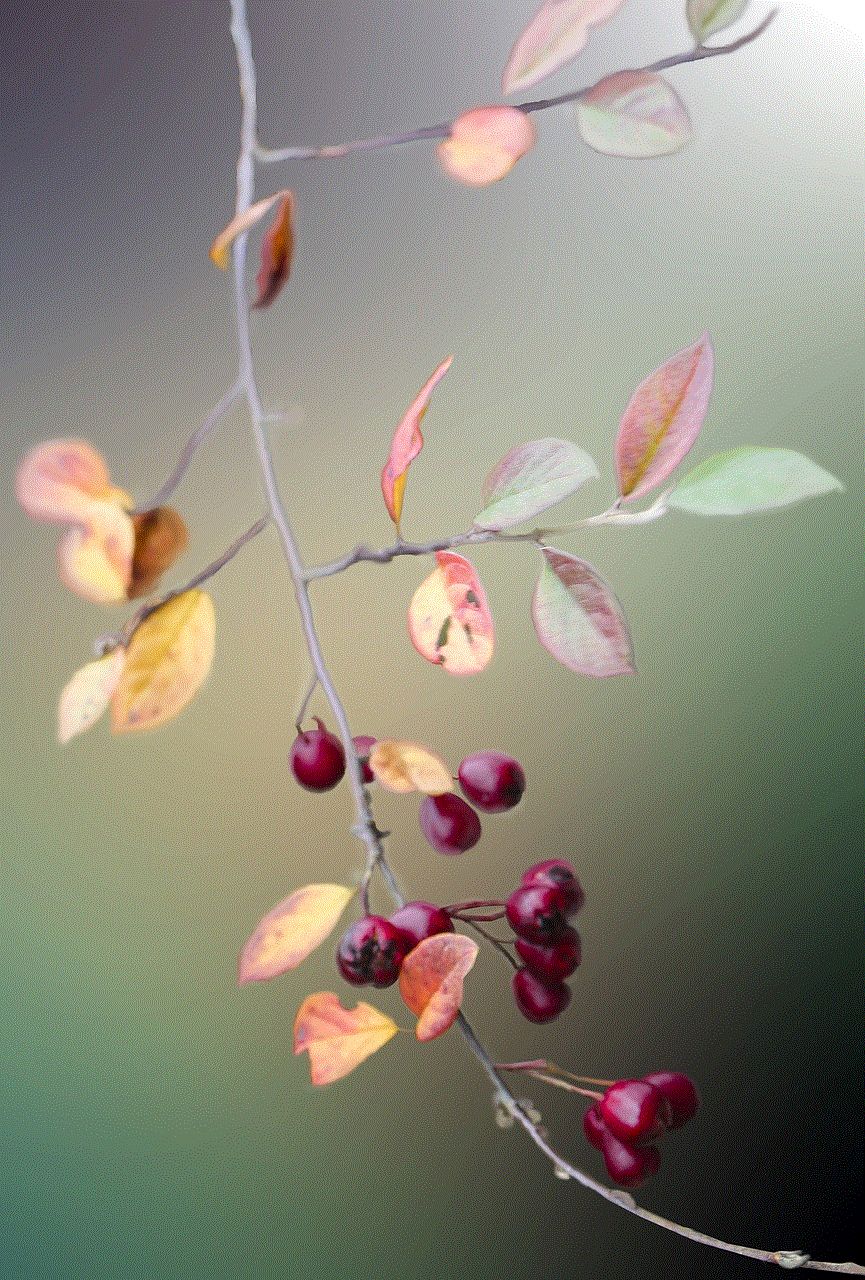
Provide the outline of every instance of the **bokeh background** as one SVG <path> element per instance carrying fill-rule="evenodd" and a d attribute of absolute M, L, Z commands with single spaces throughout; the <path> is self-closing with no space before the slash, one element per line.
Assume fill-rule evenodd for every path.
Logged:
<path fill-rule="evenodd" d="M 425 421 L 426 448 L 409 477 L 404 529 L 418 539 L 468 526 L 485 473 L 512 444 L 546 434 L 577 440 L 604 474 L 553 518 L 596 513 L 613 497 L 611 441 L 630 392 L 647 373 L 708 328 L 717 352 L 716 394 L 694 458 L 748 443 L 799 447 L 845 481 L 846 491 L 758 519 L 703 522 L 679 513 L 646 528 L 594 530 L 566 541 L 612 583 L 633 625 L 639 677 L 595 682 L 575 677 L 537 646 L 527 611 L 538 564 L 527 547 L 483 546 L 474 555 L 498 622 L 498 658 L 479 679 L 456 681 L 420 661 L 406 638 L 405 605 L 428 565 L 360 566 L 313 592 L 322 638 L 355 732 L 420 738 L 455 765 L 470 751 L 495 746 L 524 762 L 529 790 L 515 814 L 486 820 L 483 841 L 463 859 L 442 859 L 423 843 L 412 798 L 376 798 L 407 893 L 440 901 L 507 894 L 528 863 L 556 853 L 574 859 L 586 889 L 583 961 L 569 1012 L 550 1028 L 533 1028 L 514 1011 L 504 963 L 483 955 L 472 976 L 466 1009 L 495 1057 L 543 1056 L 590 1075 L 619 1077 L 674 1066 L 697 1078 L 705 1099 L 698 1121 L 663 1146 L 661 1175 L 638 1194 L 647 1207 L 728 1239 L 836 1259 L 858 1256 L 862 1115 L 862 44 L 794 4 L 741 53 L 669 73 L 692 113 L 696 138 L 681 154 L 647 163 L 610 160 L 581 147 L 568 109 L 536 116 L 540 143 L 500 185 L 474 192 L 445 180 L 428 145 L 266 173 L 259 189 L 296 192 L 298 243 L 290 285 L 272 310 L 252 318 L 256 364 L 266 408 L 288 414 L 270 429 L 284 496 L 309 563 L 392 537 L 377 483 L 392 430 L 422 383 L 448 352 L 456 356 Z M 4 1111 L 3 1272 L 14 1279 L 325 1277 L 751 1277 L 755 1265 L 677 1240 L 560 1181 L 520 1133 L 495 1129 L 487 1085 L 455 1033 L 422 1048 L 406 1033 L 338 1086 L 315 1092 L 291 1047 L 292 1016 L 305 993 L 340 986 L 328 946 L 283 980 L 236 989 L 235 956 L 261 915 L 296 885 L 357 874 L 348 790 L 316 798 L 292 786 L 285 763 L 308 670 L 275 537 L 263 535 L 213 581 L 219 648 L 210 681 L 183 717 L 143 738 L 114 738 L 103 724 L 62 750 L 52 740 L 57 691 L 121 617 L 69 596 L 55 579 L 56 528 L 31 524 L 13 503 L 13 469 L 26 448 L 48 436 L 81 435 L 102 450 L 119 482 L 142 501 L 163 482 L 185 438 L 235 376 L 230 279 L 212 268 L 206 249 L 231 215 L 239 110 L 226 3 L 54 2 L 6 7 L 3 40 L 3 571 Z M 534 3 L 251 3 L 263 140 L 271 145 L 350 138 L 433 123 L 498 98 L 500 70 Z M 263 496 L 241 414 L 216 431 L 173 500 L 191 528 L 191 547 L 168 581 L 178 586 L 256 518 Z M 573 64 L 528 98 L 561 92 L 688 46 L 677 5 L 630 0 Z M 571 1098 L 525 1083 L 561 1148 L 601 1177 Z M 412 1027 L 393 991 L 375 1001 Z M 767 12 L 758 2 L 730 38 Z"/>

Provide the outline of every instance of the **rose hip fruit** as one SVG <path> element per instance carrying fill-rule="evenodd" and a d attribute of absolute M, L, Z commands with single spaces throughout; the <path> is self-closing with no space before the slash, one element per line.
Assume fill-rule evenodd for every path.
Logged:
<path fill-rule="evenodd" d="M 458 769 L 458 778 L 463 791 L 467 798 L 482 811 L 492 813 L 502 812 L 511 809 L 520 801 L 525 789 L 525 775 L 520 765 L 510 757 L 494 751 L 474 753 L 462 761 Z"/>
<path fill-rule="evenodd" d="M 625 1080 L 617 1082 L 608 1089 L 599 1105 L 599 1113 L 606 1126 L 616 1138 L 629 1145 L 649 1145 L 668 1129 L 672 1118 L 672 1110 L 669 1100 L 662 1091 L 644 1080 Z"/>
<path fill-rule="evenodd" d="M 454 793 L 449 792 L 436 796 L 427 796 L 421 804 L 419 815 L 420 829 L 427 840 L 439 853 L 451 855 L 462 853 L 475 845 L 481 837 L 481 825 L 477 814 L 467 803 Z"/>
<path fill-rule="evenodd" d="M 546 946 L 531 942 L 519 936 L 515 941 L 515 948 L 525 967 L 544 981 L 564 979 L 571 975 L 579 965 L 581 960 L 581 942 L 579 933 L 567 926 L 558 941 L 551 945 Z"/>
<path fill-rule="evenodd" d="M 512 982 L 513 993 L 516 1005 L 525 1018 L 535 1023 L 546 1023 L 556 1018 L 567 1006 L 571 997 L 570 989 L 563 982 L 554 980 L 546 982 L 537 977 L 526 968 L 521 968 L 515 972 Z"/>
<path fill-rule="evenodd" d="M 375 779 L 367 759 L 377 739 L 368 735 L 360 735 L 352 738 L 353 747 L 360 760 L 361 770 L 361 779 L 364 784 L 371 784 Z"/>
<path fill-rule="evenodd" d="M 528 941 L 545 947 L 553 945 L 564 937 L 568 928 L 559 889 L 544 884 L 532 884 L 518 887 L 507 901 L 505 908 L 507 918 L 515 933 Z"/>
<path fill-rule="evenodd" d="M 337 951 L 337 964 L 344 979 L 354 985 L 371 985 L 380 988 L 393 984 L 398 977 L 402 961 L 414 945 L 412 938 L 390 922 L 379 916 L 365 916 L 354 923 L 343 936 Z"/>
<path fill-rule="evenodd" d="M 583 1127 L 585 1136 L 591 1145 L 598 1150 L 602 1150 L 603 1136 L 609 1132 L 599 1114 L 597 1108 L 597 1104 L 593 1103 L 586 1111 L 583 1118 Z"/>
<path fill-rule="evenodd" d="M 319 728 L 298 733 L 290 752 L 290 765 L 297 782 L 306 789 L 317 792 L 329 790 L 338 784 L 345 772 L 345 756 L 341 741 L 326 729 L 319 717 L 314 717 Z"/>
<path fill-rule="evenodd" d="M 610 1177 L 620 1185 L 631 1188 L 639 1186 L 656 1173 L 660 1164 L 660 1156 L 656 1146 L 634 1147 L 620 1141 L 607 1129 L 601 1137 L 601 1151 Z"/>
<path fill-rule="evenodd" d="M 441 908 L 423 901 L 414 901 L 406 904 L 389 917 L 389 922 L 412 939 L 412 947 L 427 938 L 445 932 L 454 932 L 454 926 L 450 916 Z"/>
<path fill-rule="evenodd" d="M 584 903 L 585 895 L 577 879 L 574 867 L 564 859 L 548 859 L 531 867 L 524 872 L 521 881 L 522 885 L 541 884 L 560 888 L 563 914 L 568 916 L 576 914 Z"/>
<path fill-rule="evenodd" d="M 671 1109 L 671 1119 L 667 1126 L 668 1129 L 676 1129 L 686 1123 L 697 1111 L 700 1101 L 698 1092 L 692 1081 L 682 1073 L 665 1071 L 660 1071 L 644 1076 L 643 1080 L 660 1090 L 668 1099 Z"/>

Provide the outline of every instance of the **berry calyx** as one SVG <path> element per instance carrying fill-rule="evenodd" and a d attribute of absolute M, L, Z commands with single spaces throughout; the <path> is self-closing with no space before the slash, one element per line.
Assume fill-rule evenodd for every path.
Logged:
<path fill-rule="evenodd" d="M 463 791 L 469 800 L 483 811 L 493 813 L 506 811 L 518 804 L 525 790 L 525 775 L 520 765 L 510 757 L 496 751 L 487 751 L 473 754 L 462 761 L 458 769 L 458 778 Z"/>
<path fill-rule="evenodd" d="M 525 870 L 521 880 L 522 885 L 540 884 L 559 888 L 562 896 L 563 914 L 570 916 L 576 914 L 584 904 L 585 894 L 576 876 L 575 870 L 571 863 L 563 859 L 547 859 Z"/>
<path fill-rule="evenodd" d="M 338 967 L 345 980 L 354 985 L 371 985 L 380 988 L 393 984 L 398 977 L 402 961 L 414 945 L 412 938 L 389 921 L 377 916 L 365 916 L 354 923 L 346 932 L 339 945 L 336 958 Z"/>
<path fill-rule="evenodd" d="M 676 1072 L 660 1071 L 644 1076 L 643 1080 L 660 1090 L 669 1100 L 671 1111 L 671 1118 L 667 1126 L 668 1130 L 680 1127 L 693 1117 L 699 1106 L 700 1099 L 695 1085 L 686 1075 Z"/>
<path fill-rule="evenodd" d="M 326 729 L 319 717 L 314 717 L 319 728 L 299 733 L 292 746 L 289 758 L 291 769 L 298 783 L 306 789 L 316 792 L 327 791 L 338 784 L 345 772 L 345 754 L 341 741 Z"/>
<path fill-rule="evenodd" d="M 649 1145 L 668 1129 L 672 1118 L 672 1110 L 669 1100 L 661 1090 L 644 1080 L 623 1080 L 615 1083 L 606 1092 L 598 1107 L 601 1119 L 616 1138 L 629 1145 Z"/>
<path fill-rule="evenodd" d="M 546 1023 L 556 1018 L 567 1006 L 572 994 L 565 983 L 556 980 L 544 981 L 524 967 L 515 972 L 512 982 L 512 989 L 516 1005 L 525 1018 L 535 1023 Z"/>
<path fill-rule="evenodd" d="M 660 1156 L 656 1146 L 634 1147 L 620 1141 L 606 1128 L 600 1139 L 600 1147 L 609 1176 L 618 1184 L 630 1188 L 634 1188 L 642 1184 L 657 1172 L 660 1164 Z"/>
<path fill-rule="evenodd" d="M 451 918 L 446 911 L 432 904 L 422 901 L 406 903 L 389 917 L 389 922 L 412 939 L 412 947 L 427 938 L 445 932 L 454 932 L 454 926 Z"/>
<path fill-rule="evenodd" d="M 378 740 L 368 735 L 360 735 L 352 738 L 353 747 L 360 761 L 361 770 L 361 779 L 364 784 L 371 784 L 375 779 L 372 771 L 368 763 L 368 757 L 372 748 Z"/>
<path fill-rule="evenodd" d="M 564 937 L 567 929 L 565 906 L 567 900 L 563 898 L 558 887 L 541 884 L 531 884 L 518 887 L 506 902 L 505 911 L 508 920 L 515 933 L 528 941 L 544 946 L 551 946 Z"/>
<path fill-rule="evenodd" d="M 464 852 L 475 845 L 481 837 L 481 823 L 475 811 L 455 793 L 449 792 L 436 796 L 426 796 L 420 807 L 419 820 L 421 831 L 432 847 L 442 854 L 452 855 Z"/>
<path fill-rule="evenodd" d="M 566 927 L 560 939 L 552 945 L 547 946 L 531 942 L 521 937 L 515 938 L 515 948 L 525 967 L 544 981 L 553 980 L 561 980 L 571 975 L 579 965 L 581 960 L 581 942 L 579 934 L 570 927 Z"/>

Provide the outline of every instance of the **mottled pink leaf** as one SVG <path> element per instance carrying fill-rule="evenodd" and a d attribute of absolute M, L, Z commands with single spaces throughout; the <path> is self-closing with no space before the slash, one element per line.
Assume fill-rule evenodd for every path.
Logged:
<path fill-rule="evenodd" d="M 473 110 L 462 115 L 452 124 L 450 134 L 438 147 L 439 161 L 447 174 L 462 183 L 472 186 L 485 186 L 500 180 L 511 170 L 516 162 L 532 148 L 536 139 L 536 131 L 528 115 L 520 110 L 509 106 L 491 106 Z"/>
<path fill-rule="evenodd" d="M 386 507 L 398 530 L 408 467 L 423 447 L 423 437 L 420 430 L 420 423 L 426 411 L 434 388 L 450 367 L 453 356 L 449 356 L 437 369 L 425 384 L 396 430 L 392 440 L 389 457 L 381 475 L 381 486 Z"/>
<path fill-rule="evenodd" d="M 544 546 L 542 567 L 532 603 L 532 618 L 540 643 L 559 661 L 571 669 L 587 676 L 602 677 L 634 673 L 633 651 L 629 628 L 620 604 L 608 586 L 590 565 L 571 554 Z"/>
<path fill-rule="evenodd" d="M 583 141 L 594 150 L 607 155 L 630 158 L 651 158 L 676 152 L 690 139 L 692 132 L 687 111 L 673 88 L 661 76 L 641 71 L 623 71 L 603 79 L 576 101 L 578 128 Z"/>
<path fill-rule="evenodd" d="M 597 477 L 599 473 L 593 461 L 582 449 L 568 441 L 554 438 L 542 438 L 516 446 L 506 454 L 485 479 L 482 492 L 485 506 L 473 522 L 477 528 L 498 530 L 526 520 L 557 503 L 577 490 L 586 480 Z"/>
<path fill-rule="evenodd" d="M 274 220 L 263 239 L 261 249 L 261 263 L 256 282 L 257 294 L 252 306 L 256 308 L 265 308 L 273 302 L 288 278 L 294 245 L 293 214 L 293 194 L 286 189 L 281 196 Z"/>
<path fill-rule="evenodd" d="M 394 1021 L 371 1006 L 360 1001 L 353 1011 L 343 1008 L 337 996 L 329 991 L 307 996 L 296 1016 L 293 1032 L 294 1051 L 297 1056 L 305 1050 L 309 1053 L 311 1082 L 315 1085 L 325 1085 L 342 1078 L 391 1039 L 398 1029 Z"/>
<path fill-rule="evenodd" d="M 269 912 L 260 922 L 244 947 L 238 962 L 238 982 L 241 986 L 247 982 L 272 978 L 298 966 L 332 931 L 355 891 L 342 885 L 324 884 L 311 884 L 298 889 Z"/>
<path fill-rule="evenodd" d="M 712 390 L 714 358 L 708 335 L 704 334 L 697 342 L 672 357 L 639 385 L 631 399 L 621 420 L 615 444 L 615 459 L 621 497 L 631 500 L 646 494 L 665 480 L 691 448 L 703 424 Z"/>
<path fill-rule="evenodd" d="M 424 1041 L 432 1039 L 446 1031 L 456 1018 L 462 999 L 464 978 L 473 966 L 479 949 L 476 942 L 459 933 L 443 933 L 425 939 L 407 955 L 401 967 L 399 981 L 400 994 L 408 1007 L 418 1018 L 416 1034 L 418 1040 Z"/>
<path fill-rule="evenodd" d="M 441 551 L 436 553 L 437 569 L 419 586 L 410 604 L 408 616 L 410 638 L 414 646 L 423 657 L 454 675 L 473 675 L 484 669 L 491 659 L 494 647 L 494 626 L 484 590 L 474 569 L 468 560 L 451 552 Z"/>
<path fill-rule="evenodd" d="M 503 95 L 527 88 L 566 65 L 584 48 L 588 38 L 589 27 L 607 21 L 621 5 L 622 0 L 547 0 L 540 8 L 513 48 L 503 75 L 502 86 Z"/>
<path fill-rule="evenodd" d="M 109 472 L 103 459 L 87 442 L 76 439 L 54 439 L 39 444 L 29 451 L 19 465 L 16 478 L 16 492 L 19 503 L 31 517 L 54 522 L 87 524 L 93 502 L 113 502 L 116 506 L 129 502 L 127 494 L 111 487 Z"/>

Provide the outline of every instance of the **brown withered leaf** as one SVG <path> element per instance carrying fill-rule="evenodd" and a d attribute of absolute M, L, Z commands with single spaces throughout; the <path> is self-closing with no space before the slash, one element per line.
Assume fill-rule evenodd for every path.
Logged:
<path fill-rule="evenodd" d="M 293 195 L 287 190 L 282 193 L 274 220 L 263 239 L 261 249 L 261 266 L 256 279 L 257 295 L 251 307 L 260 309 L 269 306 L 275 299 L 288 278 L 294 246 L 293 213 Z"/>
<path fill-rule="evenodd" d="M 162 575 L 188 544 L 188 532 L 182 519 L 172 508 L 160 507 L 132 517 L 135 537 L 130 583 L 126 594 L 130 600 L 149 594 L 153 591 Z"/>
<path fill-rule="evenodd" d="M 215 619 L 211 597 L 200 590 L 192 589 L 172 598 L 149 614 L 134 632 L 127 646 L 127 663 L 111 700 L 113 729 L 117 732 L 130 731 L 154 727 L 174 717 L 184 708 L 201 686 L 208 673 L 213 660 L 215 639 Z"/>

